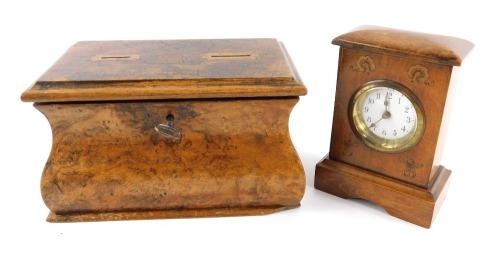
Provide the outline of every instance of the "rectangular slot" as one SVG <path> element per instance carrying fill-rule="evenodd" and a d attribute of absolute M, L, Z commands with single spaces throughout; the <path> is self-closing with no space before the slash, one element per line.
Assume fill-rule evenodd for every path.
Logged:
<path fill-rule="evenodd" d="M 123 59 L 130 58 L 130 56 L 102 56 L 101 58 L 102 60 L 111 59 Z"/>
<path fill-rule="evenodd" d="M 252 55 L 250 54 L 215 54 L 210 56 L 213 58 L 227 58 L 244 57 L 249 57 Z"/>
<path fill-rule="evenodd" d="M 136 54 L 122 54 L 118 55 L 96 55 L 94 56 L 89 60 L 94 61 L 119 61 L 136 60 L 140 58 L 140 55 Z"/>

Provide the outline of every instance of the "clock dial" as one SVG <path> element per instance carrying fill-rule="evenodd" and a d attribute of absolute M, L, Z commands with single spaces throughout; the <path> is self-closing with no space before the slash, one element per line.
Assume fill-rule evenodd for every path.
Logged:
<path fill-rule="evenodd" d="M 400 84 L 387 80 L 371 81 L 364 85 L 356 93 L 351 103 L 352 111 L 352 124 L 355 131 L 364 143 L 377 150 L 385 152 L 399 152 L 408 149 L 417 143 L 423 133 L 424 119 L 420 105 L 417 99 L 410 91 Z"/>
<path fill-rule="evenodd" d="M 414 132 L 417 121 L 416 111 L 413 105 L 410 101 L 404 94 L 393 88 L 385 87 L 378 87 L 370 90 L 365 99 L 362 105 L 363 109 L 363 120 L 370 130 L 378 137 L 386 139 L 399 139 Z"/>

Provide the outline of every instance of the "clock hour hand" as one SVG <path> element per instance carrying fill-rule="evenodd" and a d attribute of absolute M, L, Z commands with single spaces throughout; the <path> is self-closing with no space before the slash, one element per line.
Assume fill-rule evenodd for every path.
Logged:
<path fill-rule="evenodd" d="M 389 93 L 387 93 L 384 101 L 384 105 L 386 109 L 386 112 L 389 112 L 389 101 L 388 99 Z"/>

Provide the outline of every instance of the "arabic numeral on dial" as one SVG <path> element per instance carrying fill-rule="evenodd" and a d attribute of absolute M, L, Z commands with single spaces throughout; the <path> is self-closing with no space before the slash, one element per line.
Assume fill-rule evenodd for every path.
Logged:
<path fill-rule="evenodd" d="M 368 101 L 369 104 L 374 104 L 374 99 L 373 98 L 369 98 Z"/>
<path fill-rule="evenodd" d="M 393 132 L 393 136 L 397 136 L 397 131 L 395 129 Z"/>
<path fill-rule="evenodd" d="M 386 136 L 387 134 L 386 130 L 383 130 L 382 133 L 382 135 Z"/>
<path fill-rule="evenodd" d="M 376 99 L 380 99 L 380 93 L 377 93 L 376 95 Z"/>
<path fill-rule="evenodd" d="M 364 111 L 365 113 L 369 111 L 369 108 L 368 107 L 364 107 Z"/>
<path fill-rule="evenodd" d="M 408 113 L 409 111 L 409 107 L 407 105 L 405 108 L 405 113 Z"/>
<path fill-rule="evenodd" d="M 387 92 L 386 96 L 388 100 L 391 100 L 392 98 L 392 93 L 391 92 Z"/>
<path fill-rule="evenodd" d="M 372 120 L 370 116 L 367 117 L 367 122 L 370 123 L 372 122 Z"/>
<path fill-rule="evenodd" d="M 408 116 L 406 122 L 409 123 L 411 122 L 411 117 Z"/>
<path fill-rule="evenodd" d="M 403 126 L 401 129 L 401 130 L 406 132 L 406 126 Z"/>
<path fill-rule="evenodd" d="M 401 104 L 401 98 L 398 99 L 398 104 Z"/>

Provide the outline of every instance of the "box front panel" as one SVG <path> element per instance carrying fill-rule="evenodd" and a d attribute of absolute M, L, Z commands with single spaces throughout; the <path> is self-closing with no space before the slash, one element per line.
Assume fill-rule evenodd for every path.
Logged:
<path fill-rule="evenodd" d="M 53 148 L 42 177 L 42 195 L 47 206 L 57 214 L 73 213 L 206 208 L 222 207 L 291 206 L 298 205 L 304 193 L 305 181 L 303 167 L 291 142 L 288 131 L 288 117 L 298 98 L 279 99 L 215 100 L 130 102 L 108 103 L 34 104 L 49 119 L 53 132 Z"/>

